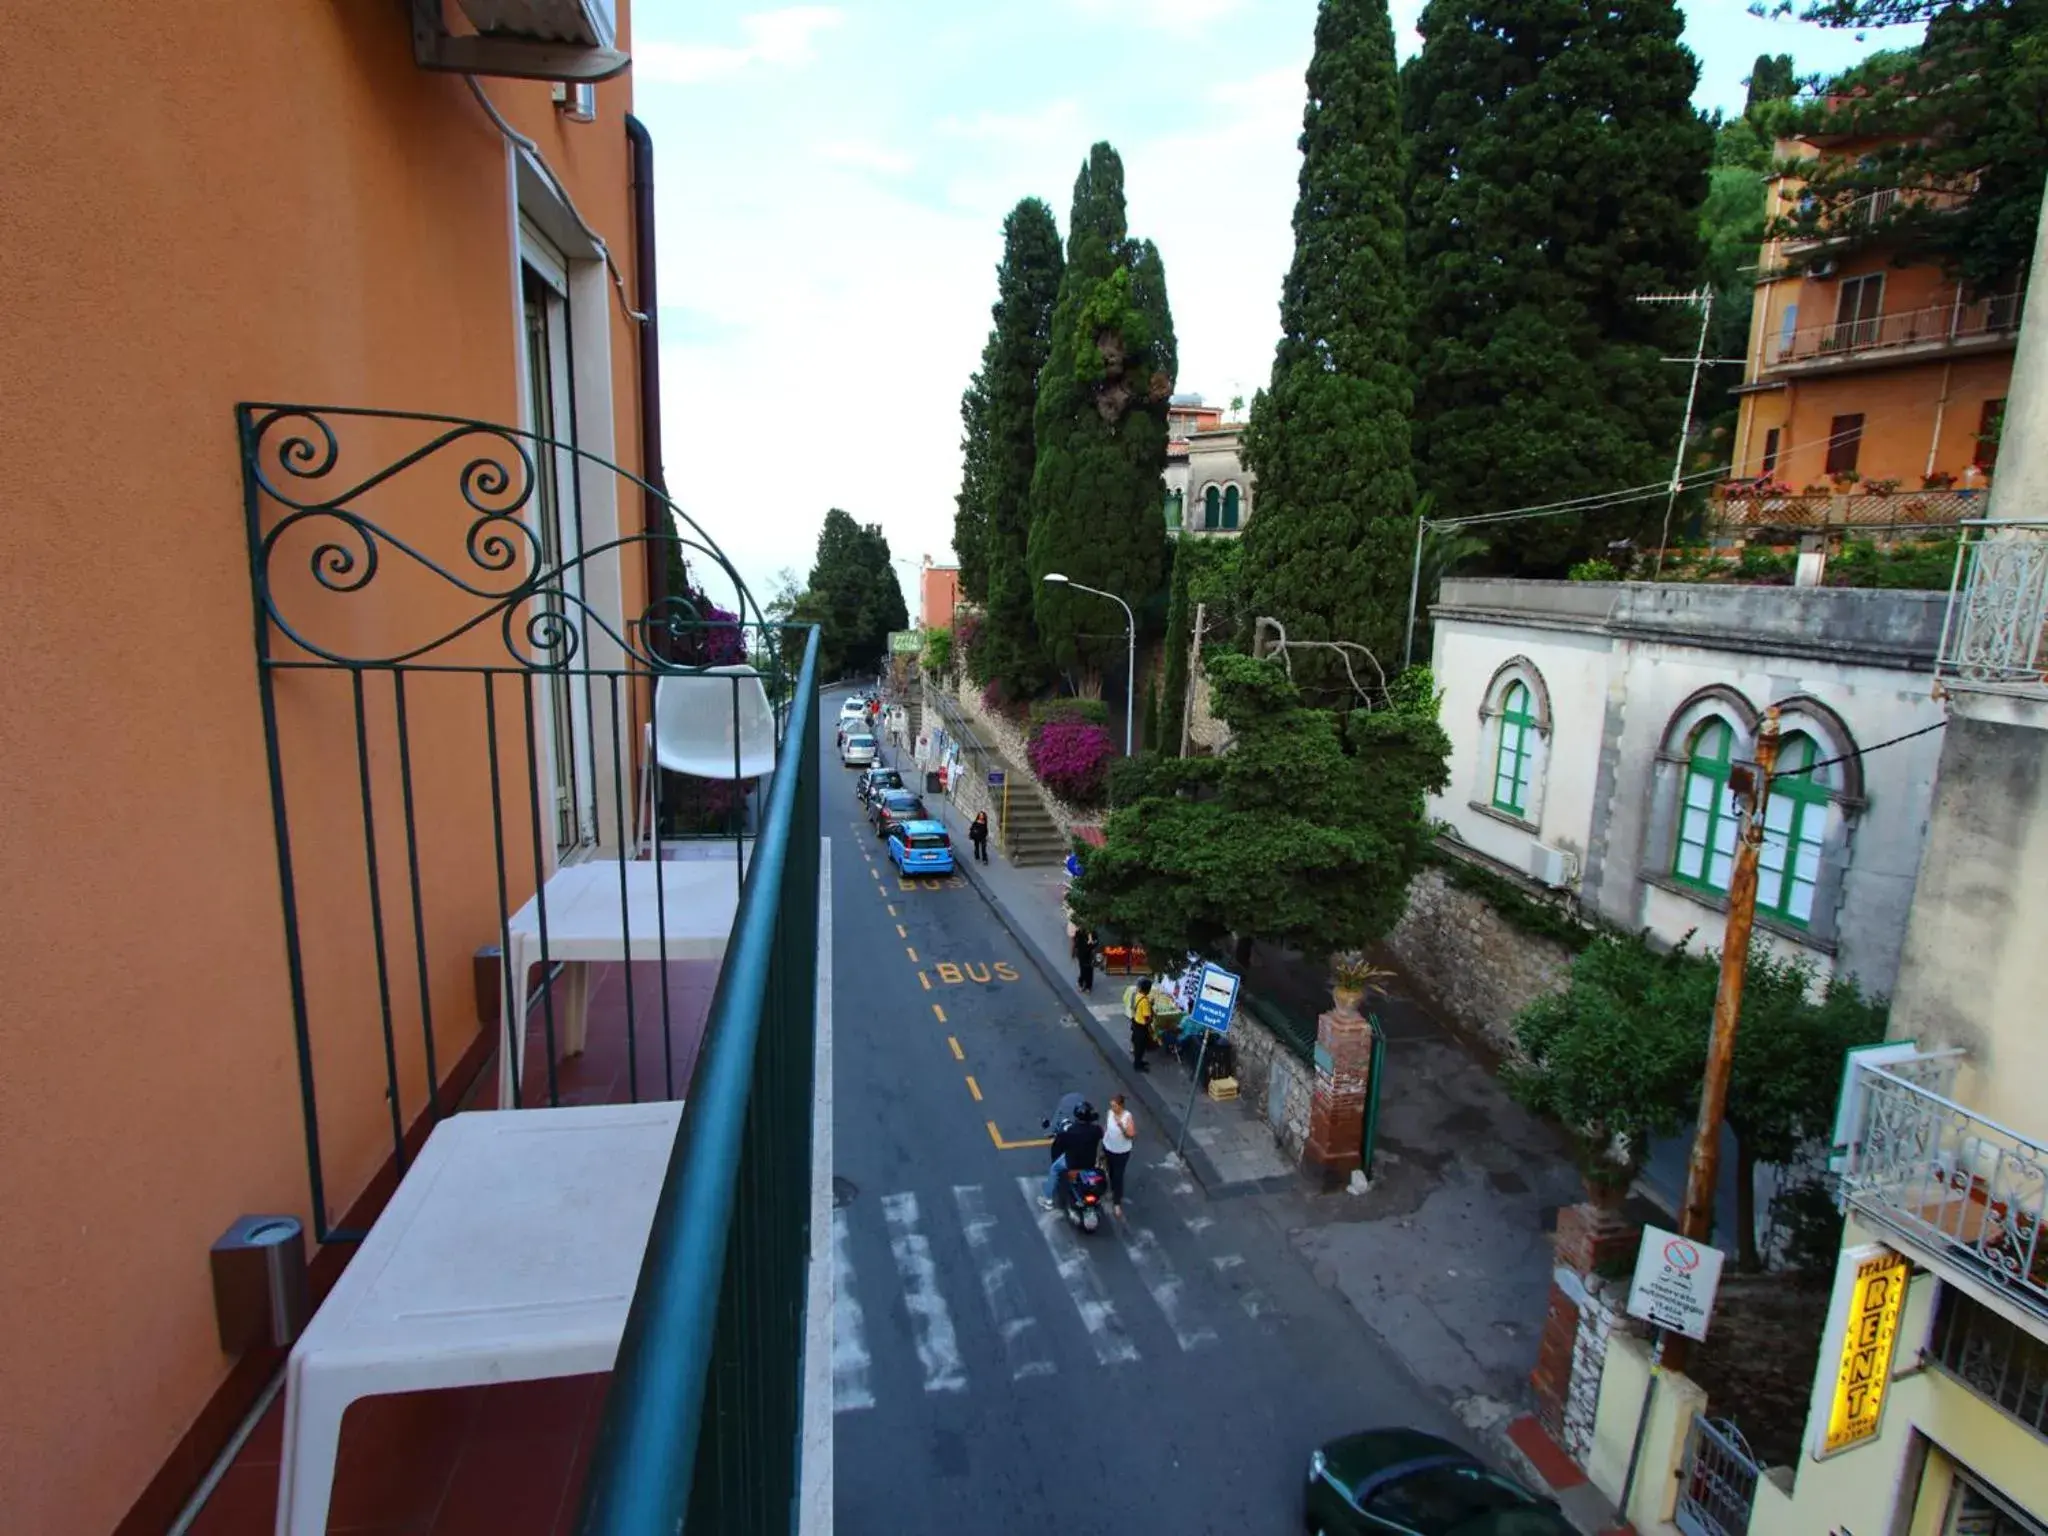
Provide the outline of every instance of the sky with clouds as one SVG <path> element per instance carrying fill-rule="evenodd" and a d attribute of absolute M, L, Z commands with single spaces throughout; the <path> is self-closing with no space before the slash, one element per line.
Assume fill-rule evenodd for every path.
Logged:
<path fill-rule="evenodd" d="M 1289 259 L 1305 70 L 1312 47 L 1316 0 L 1041 0 L 1005 6 L 897 0 L 769 7 L 737 0 L 638 0 L 633 28 L 635 110 L 656 139 L 665 454 L 670 487 L 765 601 L 780 568 L 807 574 L 824 511 L 835 505 L 882 527 L 899 559 L 948 561 L 961 436 L 957 404 L 987 335 L 1003 216 L 1023 195 L 1044 197 L 1064 227 L 1075 176 L 1093 141 L 1107 138 L 1124 156 L 1131 229 L 1161 246 L 1179 341 L 1180 387 L 1221 404 L 1264 384 L 1278 332 L 1278 292 Z M 1746 0 L 1688 0 L 1686 40 L 1703 64 L 1697 105 L 1739 111 L 1744 78 L 1758 52 L 1792 52 L 1801 71 L 1837 70 L 1874 48 L 1909 42 L 1917 28 L 1855 35 L 1748 15 Z M 1412 26 L 1423 0 L 1393 0 L 1401 56 L 1421 46 Z"/>

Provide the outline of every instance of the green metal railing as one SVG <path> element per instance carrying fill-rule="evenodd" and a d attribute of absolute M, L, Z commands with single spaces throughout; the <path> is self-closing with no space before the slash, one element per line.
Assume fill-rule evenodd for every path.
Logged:
<path fill-rule="evenodd" d="M 663 1188 L 599 1431 L 578 1529 L 585 1536 L 638 1536 L 687 1531 L 746 1536 L 791 1530 L 797 1495 L 811 1176 L 811 1121 L 820 867 L 816 703 L 817 634 L 808 641 L 786 739 L 795 762 L 777 772 L 715 995 L 703 1049 Z"/>

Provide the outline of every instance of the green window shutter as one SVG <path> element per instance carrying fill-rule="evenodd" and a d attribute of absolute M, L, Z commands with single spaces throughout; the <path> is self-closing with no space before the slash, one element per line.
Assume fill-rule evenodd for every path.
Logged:
<path fill-rule="evenodd" d="M 1177 489 L 1167 494 L 1165 501 L 1165 521 L 1169 531 L 1181 528 L 1184 511 L 1184 493 Z"/>
<path fill-rule="evenodd" d="M 1492 802 L 1495 808 L 1517 816 L 1526 815 L 1533 751 L 1534 718 L 1530 708 L 1530 695 L 1525 685 L 1518 681 L 1511 684 L 1503 697 L 1500 730 L 1497 747 Z"/>
<path fill-rule="evenodd" d="M 1788 737 L 1781 748 L 1765 812 L 1764 838 L 1759 853 L 1758 909 L 1804 927 L 1811 919 L 1828 814 L 1829 792 L 1822 775 L 1809 771 L 1822 757 L 1813 739 L 1800 733 Z"/>
<path fill-rule="evenodd" d="M 1696 730 L 1690 744 L 1673 871 L 1677 879 L 1706 890 L 1726 893 L 1730 883 L 1738 819 L 1727 785 L 1734 732 L 1724 721 L 1710 720 Z"/>
<path fill-rule="evenodd" d="M 1236 530 L 1239 526 L 1241 497 L 1239 487 L 1232 485 L 1225 490 L 1223 498 L 1222 527 L 1227 530 Z"/>
<path fill-rule="evenodd" d="M 1203 494 L 1204 529 L 1214 530 L 1221 526 L 1220 505 L 1220 493 L 1218 487 L 1210 485 Z"/>

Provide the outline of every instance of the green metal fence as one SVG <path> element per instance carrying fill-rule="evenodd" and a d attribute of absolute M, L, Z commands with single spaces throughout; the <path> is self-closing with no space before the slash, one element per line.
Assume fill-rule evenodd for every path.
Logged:
<path fill-rule="evenodd" d="M 777 773 L 718 986 L 699 1064 L 663 1189 L 600 1428 L 578 1529 L 587 1536 L 643 1536 L 684 1531 L 751 1536 L 792 1529 L 797 1492 L 811 1176 L 811 1107 L 818 944 L 819 836 L 815 631 L 806 650 L 787 736 L 796 764 Z"/>

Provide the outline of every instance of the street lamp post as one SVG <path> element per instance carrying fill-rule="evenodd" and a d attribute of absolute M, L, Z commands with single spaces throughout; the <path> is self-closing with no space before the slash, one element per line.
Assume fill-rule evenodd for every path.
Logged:
<path fill-rule="evenodd" d="M 1127 759 L 1133 755 L 1133 719 L 1135 672 L 1135 617 L 1129 604 L 1114 594 L 1073 581 L 1063 573 L 1051 572 L 1042 577 L 1045 583 L 1069 586 L 1076 590 L 1103 597 L 1115 602 L 1124 610 L 1127 620 L 1127 674 L 1125 752 Z"/>

